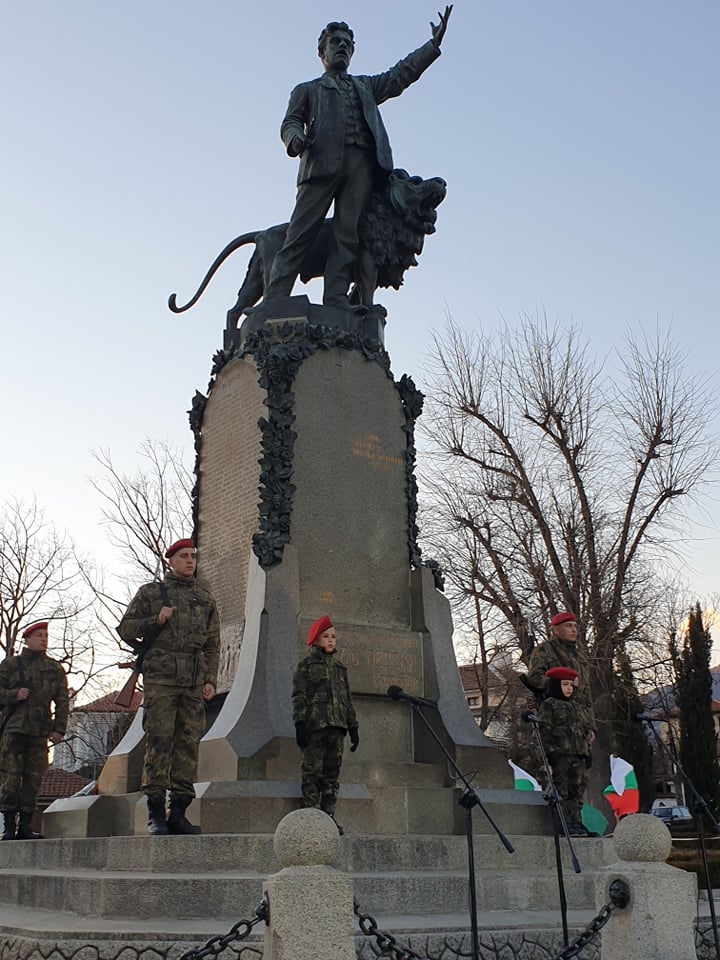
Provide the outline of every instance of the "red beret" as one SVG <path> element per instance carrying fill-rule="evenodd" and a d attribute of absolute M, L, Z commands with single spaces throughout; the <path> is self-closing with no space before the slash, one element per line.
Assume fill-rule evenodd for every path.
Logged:
<path fill-rule="evenodd" d="M 165 558 L 170 559 L 177 551 L 184 549 L 195 549 L 195 545 L 191 539 L 182 539 L 177 541 L 167 548 L 165 554 Z"/>
<path fill-rule="evenodd" d="M 306 645 L 309 646 L 313 645 L 316 639 L 324 632 L 333 626 L 332 622 L 327 615 L 323 615 L 322 617 L 312 623 L 308 631 Z"/>
<path fill-rule="evenodd" d="M 550 624 L 553 627 L 558 626 L 566 622 L 576 622 L 576 618 L 574 614 L 570 612 L 561 612 L 552 617 Z"/>
<path fill-rule="evenodd" d="M 578 678 L 578 672 L 571 668 L 559 666 L 548 669 L 545 674 L 547 678 L 561 680 L 574 680 Z"/>
<path fill-rule="evenodd" d="M 48 629 L 48 622 L 44 621 L 45 622 L 37 622 L 32 624 L 25 629 L 22 634 L 22 638 L 26 639 L 34 632 L 39 629 Z"/>

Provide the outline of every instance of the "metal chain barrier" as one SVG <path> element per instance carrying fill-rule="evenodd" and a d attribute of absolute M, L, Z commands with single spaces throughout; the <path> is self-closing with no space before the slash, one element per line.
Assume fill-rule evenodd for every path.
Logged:
<path fill-rule="evenodd" d="M 384 933 L 378 929 L 375 919 L 370 914 L 361 914 L 358 903 L 354 900 L 354 910 L 361 931 L 365 936 L 375 938 L 379 952 L 377 956 L 383 958 L 391 958 L 391 960 L 421 960 L 420 956 L 408 947 L 403 947 L 397 943 L 396 938 L 390 934 Z"/>
<path fill-rule="evenodd" d="M 263 921 L 268 925 L 270 916 L 269 902 L 266 893 L 254 911 L 252 920 L 241 920 L 235 923 L 225 935 L 217 935 L 211 938 L 201 947 L 197 947 L 183 953 L 179 960 L 199 960 L 210 955 L 216 956 L 224 951 L 231 943 L 247 939 L 254 926 Z"/>
<path fill-rule="evenodd" d="M 611 884 L 609 890 L 610 902 L 606 904 L 588 926 L 585 931 L 576 938 L 561 952 L 556 955 L 554 960 L 570 960 L 570 958 L 576 957 L 587 944 L 596 937 L 609 920 L 613 912 L 617 909 L 624 909 L 630 901 L 630 890 L 628 885 L 624 880 L 616 879 Z"/>

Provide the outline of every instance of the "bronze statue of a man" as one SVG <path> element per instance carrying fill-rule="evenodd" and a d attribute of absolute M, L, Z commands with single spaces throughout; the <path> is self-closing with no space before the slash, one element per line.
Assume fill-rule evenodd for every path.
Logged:
<path fill-rule="evenodd" d="M 293 89 L 280 131 L 289 155 L 300 157 L 296 203 L 282 248 L 275 258 L 264 296 L 265 300 L 290 295 L 303 258 L 316 236 L 334 200 L 334 209 L 324 284 L 323 304 L 330 306 L 348 306 L 348 290 L 352 282 L 359 249 L 358 223 L 374 186 L 394 168 L 388 137 L 377 106 L 400 94 L 438 58 L 452 8 L 449 4 L 436 25 L 431 22 L 431 39 L 386 72 L 372 76 L 350 76 L 347 71 L 354 49 L 354 34 L 346 22 L 332 22 L 325 27 L 318 40 L 318 53 L 326 70 L 320 78 L 300 84 Z"/>

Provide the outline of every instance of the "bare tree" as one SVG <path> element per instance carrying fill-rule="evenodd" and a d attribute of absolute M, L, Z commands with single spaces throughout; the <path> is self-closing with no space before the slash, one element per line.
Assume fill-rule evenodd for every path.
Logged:
<path fill-rule="evenodd" d="M 133 475 L 125 474 L 115 465 L 109 450 L 93 450 L 93 456 L 101 468 L 101 475 L 89 480 L 103 500 L 102 516 L 110 543 L 118 549 L 124 561 L 143 579 L 156 575 L 158 559 L 162 565 L 165 546 L 186 534 L 192 525 L 191 507 L 194 478 L 184 461 L 182 452 L 165 442 L 146 438 L 139 448 L 143 466 Z"/>
<path fill-rule="evenodd" d="M 95 596 L 95 616 L 107 639 L 121 660 L 128 660 L 128 651 L 120 642 L 115 629 L 131 597 L 140 583 L 159 577 L 166 566 L 164 551 L 168 544 L 188 534 L 192 526 L 192 499 L 193 475 L 186 465 L 181 451 L 162 441 L 147 439 L 140 446 L 141 466 L 134 474 L 127 473 L 117 466 L 108 449 L 92 452 L 102 472 L 89 480 L 103 500 L 102 519 L 110 544 L 117 549 L 121 563 L 118 569 L 107 571 L 99 567 L 86 568 L 86 581 Z"/>
<path fill-rule="evenodd" d="M 82 690 L 96 670 L 97 640 L 92 620 L 92 596 L 86 587 L 87 560 L 78 555 L 70 538 L 45 519 L 44 513 L 35 500 L 27 501 L 11 500 L 0 509 L 0 646 L 5 656 L 13 656 L 17 651 L 21 630 L 35 620 L 49 620 L 52 654 L 62 662 L 71 677 L 71 684 L 76 693 Z"/>
<path fill-rule="evenodd" d="M 614 373 L 592 358 L 578 331 L 525 317 L 516 331 L 503 326 L 498 335 L 464 334 L 451 322 L 435 343 L 423 430 L 432 447 L 425 456 L 422 482 L 426 495 L 426 512 L 432 515 L 432 549 L 441 551 L 457 600 L 502 615 L 494 639 L 501 647 L 511 641 L 521 660 L 528 660 L 534 642 L 531 624 L 544 625 L 559 608 L 576 612 L 589 655 L 598 729 L 597 787 L 606 783 L 615 651 L 644 636 L 649 613 L 660 594 L 677 524 L 709 479 L 719 446 L 709 430 L 716 407 L 705 381 L 687 375 L 682 352 L 666 337 L 627 338 Z"/>

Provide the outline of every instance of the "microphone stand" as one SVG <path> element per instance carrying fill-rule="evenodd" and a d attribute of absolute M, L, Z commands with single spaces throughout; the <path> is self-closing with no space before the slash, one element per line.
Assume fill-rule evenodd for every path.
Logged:
<path fill-rule="evenodd" d="M 718 931 L 709 866 L 709 860 L 706 845 L 702 814 L 706 815 L 715 833 L 720 833 L 720 825 L 713 815 L 704 799 L 699 793 L 681 765 L 675 752 L 668 743 L 663 741 L 654 725 L 657 721 L 653 718 L 645 717 L 638 715 L 637 719 L 641 722 L 647 724 L 659 748 L 660 752 L 665 754 L 681 775 L 692 796 L 692 804 L 691 809 L 697 830 L 700 843 L 701 856 L 708 897 L 709 910 L 713 932 L 716 957 L 720 959 L 720 939 Z"/>
<path fill-rule="evenodd" d="M 563 869 L 560 844 L 560 835 L 563 834 L 567 842 L 575 874 L 581 873 L 581 868 L 575 853 L 569 832 L 562 803 L 553 779 L 551 767 L 541 739 L 539 728 L 539 718 L 530 712 L 525 719 L 532 724 L 534 737 L 543 765 L 547 781 L 547 789 L 543 796 L 551 810 L 553 826 L 556 866 L 564 943 L 565 948 L 569 945 L 569 938 L 567 914 L 567 900 L 565 890 Z"/>
<path fill-rule="evenodd" d="M 423 704 L 406 694 L 401 697 L 410 703 L 415 714 L 422 722 L 444 755 L 456 778 L 463 783 L 464 789 L 458 802 L 465 810 L 465 826 L 468 860 L 469 909 L 470 917 L 472 949 L 471 956 L 472 960 L 481 960 L 478 928 L 477 905 L 477 893 L 475 869 L 472 810 L 477 805 L 483 813 L 507 851 L 513 853 L 514 847 L 498 827 L 485 807 L 477 791 L 458 767 L 454 759 L 420 708 Z M 426 704 L 431 707 L 435 704 Z"/>

